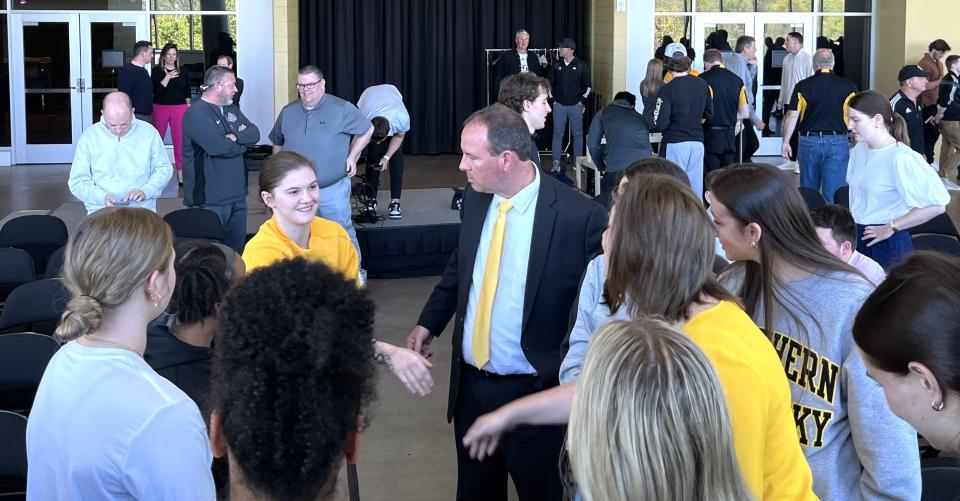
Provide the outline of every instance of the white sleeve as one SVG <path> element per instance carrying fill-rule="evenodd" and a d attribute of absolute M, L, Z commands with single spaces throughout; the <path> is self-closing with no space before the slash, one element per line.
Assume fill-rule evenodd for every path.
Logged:
<path fill-rule="evenodd" d="M 72 194 L 87 205 L 102 207 L 105 203 L 107 191 L 97 185 L 93 179 L 92 172 L 93 167 L 88 145 L 89 141 L 82 135 L 76 149 L 68 180 L 68 188 Z"/>
<path fill-rule="evenodd" d="M 582 364 L 589 346 L 590 339 L 594 331 L 598 326 L 594 323 L 593 313 L 600 301 L 605 280 L 604 255 L 596 257 L 589 263 L 579 292 L 576 318 L 574 326 L 569 336 L 569 348 L 560 366 L 559 377 L 560 383 L 564 384 L 576 381 L 580 374 Z"/>
<path fill-rule="evenodd" d="M 213 500 L 217 497 L 211 471 L 212 455 L 206 427 L 193 400 L 185 399 L 161 408 L 148 420 L 137 434 L 130 446 L 124 467 L 124 484 L 133 497 L 140 499 L 165 500 Z"/>
<path fill-rule="evenodd" d="M 149 165 L 147 167 L 150 174 L 147 183 L 141 188 L 144 192 L 147 199 L 153 199 L 158 198 L 170 180 L 173 172 L 172 166 L 162 141 L 158 134 L 151 134 L 151 141 Z"/>
<path fill-rule="evenodd" d="M 896 171 L 895 184 L 906 205 L 911 209 L 935 206 L 946 206 L 950 201 L 950 196 L 936 172 L 927 164 L 922 156 L 905 145 L 898 145 L 896 155 Z"/>

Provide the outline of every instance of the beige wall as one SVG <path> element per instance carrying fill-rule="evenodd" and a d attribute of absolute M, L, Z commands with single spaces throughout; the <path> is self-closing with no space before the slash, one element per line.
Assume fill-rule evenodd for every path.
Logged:
<path fill-rule="evenodd" d="M 592 72 L 593 89 L 603 96 L 604 104 L 610 101 L 615 93 L 625 89 L 626 71 L 626 51 L 627 45 L 626 30 L 627 18 L 625 12 L 615 12 L 615 0 L 594 0 L 590 1 L 587 35 L 590 40 L 590 52 L 588 59 Z"/>
<path fill-rule="evenodd" d="M 896 74 L 903 65 L 916 63 L 926 51 L 929 43 L 938 38 L 942 38 L 952 45 L 955 53 L 960 53 L 960 31 L 956 27 L 956 21 L 960 16 L 960 1 L 952 0 L 883 0 L 878 2 L 876 68 L 876 89 L 887 95 L 892 94 L 897 88 Z"/>
<path fill-rule="evenodd" d="M 274 115 L 278 114 L 282 107 L 297 98 L 297 94 L 295 86 L 297 72 L 299 68 L 298 10 L 299 0 L 273 0 L 274 13 L 273 20 L 273 30 L 275 54 L 274 63 L 274 86 L 275 90 Z"/>

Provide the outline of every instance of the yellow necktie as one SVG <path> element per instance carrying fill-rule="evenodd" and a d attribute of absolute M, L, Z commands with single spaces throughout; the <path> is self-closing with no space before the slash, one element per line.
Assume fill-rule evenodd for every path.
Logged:
<path fill-rule="evenodd" d="M 505 234 L 507 212 L 513 208 L 512 204 L 504 198 L 498 205 L 498 214 L 494 227 L 484 271 L 484 276 L 479 298 L 473 329 L 472 348 L 474 360 L 476 367 L 481 368 L 489 361 L 490 341 L 490 327 L 493 303 L 498 283 L 499 274 Z"/>

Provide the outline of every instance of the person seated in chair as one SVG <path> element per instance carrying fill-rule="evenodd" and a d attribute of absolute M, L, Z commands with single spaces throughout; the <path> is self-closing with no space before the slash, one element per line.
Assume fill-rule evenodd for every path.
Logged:
<path fill-rule="evenodd" d="M 230 499 L 292 500 L 334 500 L 338 473 L 344 461 L 355 464 L 367 407 L 374 396 L 376 377 L 373 331 L 374 304 L 352 279 L 322 263 L 298 257 L 255 270 L 230 293 L 221 311 L 221 326 L 215 350 L 210 431 L 214 456 L 230 458 Z"/>
<path fill-rule="evenodd" d="M 856 250 L 856 225 L 850 210 L 840 205 L 828 204 L 811 211 L 811 216 L 820 241 L 829 252 L 862 273 L 875 286 L 879 285 L 886 277 L 885 271 L 876 261 L 862 254 Z"/>
<path fill-rule="evenodd" d="M 260 227 L 257 233 L 246 245 L 243 256 L 247 269 L 251 271 L 268 266 L 278 261 L 299 257 L 312 261 L 322 262 L 346 278 L 356 282 L 360 281 L 357 253 L 346 231 L 338 223 L 315 216 L 320 194 L 315 169 L 309 160 L 295 152 L 284 150 L 269 157 L 262 165 L 259 176 L 260 196 L 273 213 L 272 217 Z M 413 394 L 424 396 L 431 391 L 433 382 L 428 369 L 433 365 L 425 358 L 412 350 L 377 341 L 376 346 L 377 354 Z"/>

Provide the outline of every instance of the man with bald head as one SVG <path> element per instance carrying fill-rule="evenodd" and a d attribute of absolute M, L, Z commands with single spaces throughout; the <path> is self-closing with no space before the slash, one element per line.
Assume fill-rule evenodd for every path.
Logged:
<path fill-rule="evenodd" d="M 845 184 L 849 152 L 847 136 L 850 99 L 858 92 L 856 85 L 851 81 L 834 73 L 834 55 L 830 49 L 818 49 L 813 57 L 813 75 L 797 83 L 792 93 L 789 103 L 785 105 L 786 112 L 781 155 L 788 159 L 793 153 L 789 138 L 799 126 L 799 137 L 797 157 L 800 169 L 800 185 L 820 191 L 827 203 L 833 203 L 836 190 Z"/>
<path fill-rule="evenodd" d="M 156 212 L 156 200 L 171 179 L 172 167 L 159 134 L 151 124 L 135 118 L 129 95 L 119 91 L 108 94 L 103 100 L 101 120 L 83 132 L 78 143 L 68 182 L 70 192 L 84 203 L 88 214 L 105 207 L 119 205 L 147 208 Z"/>

